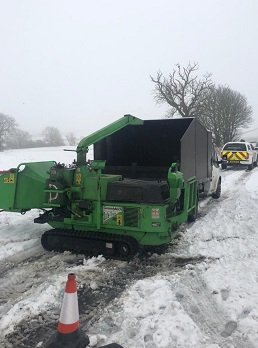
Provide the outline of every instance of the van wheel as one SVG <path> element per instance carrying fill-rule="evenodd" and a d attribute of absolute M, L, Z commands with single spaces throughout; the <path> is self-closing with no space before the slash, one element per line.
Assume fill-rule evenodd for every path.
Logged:
<path fill-rule="evenodd" d="M 212 194 L 212 198 L 217 199 L 221 196 L 221 179 L 219 179 L 217 185 L 216 191 Z"/>
<path fill-rule="evenodd" d="M 248 170 L 252 170 L 254 166 L 253 161 L 252 164 L 248 165 Z"/>
<path fill-rule="evenodd" d="M 197 195 L 195 208 L 193 212 L 188 215 L 187 221 L 190 223 L 195 221 L 197 217 L 198 211 L 198 207 L 199 195 Z"/>

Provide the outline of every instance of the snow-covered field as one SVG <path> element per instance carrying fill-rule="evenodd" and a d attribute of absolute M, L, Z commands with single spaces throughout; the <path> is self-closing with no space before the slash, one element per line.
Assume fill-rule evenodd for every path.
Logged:
<path fill-rule="evenodd" d="M 38 211 L 32 211 L 24 215 L 0 212 L 0 347 L 43 347 L 46 341 L 56 329 L 61 306 L 65 282 L 69 272 L 75 272 L 77 278 L 81 327 L 89 335 L 91 347 L 116 342 L 127 348 L 233 348 L 258 347 L 258 188 L 258 168 L 250 172 L 242 169 L 222 172 L 222 197 L 218 200 L 206 199 L 200 202 L 199 217 L 195 223 L 182 226 L 180 236 L 164 255 L 154 255 L 144 262 L 137 257 L 129 263 L 115 260 L 105 260 L 102 256 L 86 259 L 81 255 L 50 253 L 43 250 L 40 243 L 41 234 L 48 229 L 47 225 L 33 224 L 33 218 L 38 216 Z M 60 148 L 45 148 L 8 151 L 0 153 L 0 170 L 16 166 L 21 162 L 52 160 L 68 164 L 72 162 L 76 154 L 72 152 L 65 152 Z"/>

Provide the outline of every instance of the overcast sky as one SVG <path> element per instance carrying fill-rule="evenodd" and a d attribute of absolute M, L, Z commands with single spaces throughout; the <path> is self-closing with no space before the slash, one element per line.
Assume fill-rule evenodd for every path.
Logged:
<path fill-rule="evenodd" d="M 0 0 L 0 112 L 14 117 L 22 129 L 35 133 L 42 131 L 45 126 L 58 127 L 62 133 L 72 131 L 78 136 L 84 136 L 129 113 L 144 119 L 158 118 L 163 117 L 167 108 L 156 104 L 153 99 L 153 84 L 148 75 L 155 75 L 159 69 L 167 75 L 178 62 L 185 65 L 189 62 L 199 62 L 200 74 L 211 72 L 213 79 L 217 84 L 225 84 L 245 95 L 254 112 L 254 129 L 258 124 L 258 0 L 109 0 Z"/>

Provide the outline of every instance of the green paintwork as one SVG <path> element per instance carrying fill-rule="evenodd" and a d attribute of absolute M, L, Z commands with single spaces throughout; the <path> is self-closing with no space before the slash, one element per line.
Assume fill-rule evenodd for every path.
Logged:
<path fill-rule="evenodd" d="M 138 118 L 131 115 L 125 115 L 125 116 L 112 123 L 96 132 L 82 139 L 79 143 L 76 150 L 77 154 L 77 161 L 78 165 L 85 164 L 86 160 L 86 155 L 88 151 L 88 147 L 103 139 L 112 134 L 125 127 L 129 125 L 141 125 L 145 122 L 144 121 Z"/>
<path fill-rule="evenodd" d="M 24 211 L 35 208 L 50 210 L 48 224 L 55 228 L 84 231 L 101 232 L 134 237 L 140 245 L 160 245 L 169 243 L 174 236 L 177 227 L 197 211 L 197 179 L 193 177 L 186 181 L 174 162 L 168 170 L 167 178 L 170 196 L 166 202 L 161 204 L 120 203 L 107 201 L 107 191 L 108 183 L 122 179 L 122 175 L 101 174 L 105 166 L 105 161 L 86 161 L 86 154 L 89 146 L 128 125 L 142 125 L 143 121 L 132 116 L 128 115 L 97 132 L 83 139 L 77 147 L 78 160 L 76 165 L 69 167 L 58 165 L 53 161 L 28 163 L 22 164 L 16 168 L 0 175 L 0 209 L 8 211 Z M 65 217 L 59 213 L 65 211 Z"/>
<path fill-rule="evenodd" d="M 51 161 L 41 162 L 22 163 L 16 168 L 10 170 L 0 176 L 0 208 L 9 211 L 23 211 L 35 208 L 43 208 L 45 200 L 45 191 L 46 181 L 49 176 L 49 170 L 57 162 Z"/>
<path fill-rule="evenodd" d="M 48 222 L 52 227 L 57 228 L 73 229 L 82 231 L 109 232 L 113 234 L 120 234 L 130 236 L 136 239 L 140 245 L 160 245 L 168 243 L 174 237 L 177 226 L 186 221 L 187 221 L 188 215 L 193 213 L 196 208 L 197 186 L 197 181 L 194 177 L 185 182 L 181 172 L 169 170 L 168 177 L 168 181 L 170 185 L 170 201 L 165 204 L 148 204 L 106 202 L 107 184 L 112 181 L 121 180 L 121 176 L 117 175 L 109 175 L 101 174 L 100 170 L 94 170 L 88 165 L 79 167 L 75 171 L 75 175 L 81 175 L 82 180 L 80 180 L 71 187 L 71 191 L 74 198 L 71 202 L 70 208 L 73 213 L 70 218 L 65 218 L 63 222 Z M 183 194 L 183 205 L 179 211 L 175 209 L 175 203 L 181 194 Z M 80 201 L 89 202 L 89 212 L 86 212 L 78 206 Z"/>

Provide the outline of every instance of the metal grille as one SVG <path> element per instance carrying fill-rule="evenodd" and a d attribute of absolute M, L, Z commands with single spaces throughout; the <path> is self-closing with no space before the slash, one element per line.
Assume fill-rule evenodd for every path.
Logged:
<path fill-rule="evenodd" d="M 168 206 L 166 210 L 166 217 L 169 218 L 173 217 L 174 213 L 174 207 L 172 206 Z"/>
<path fill-rule="evenodd" d="M 131 227 L 138 227 L 139 222 L 138 219 L 138 208 L 126 208 L 125 206 L 124 211 L 124 226 Z"/>

